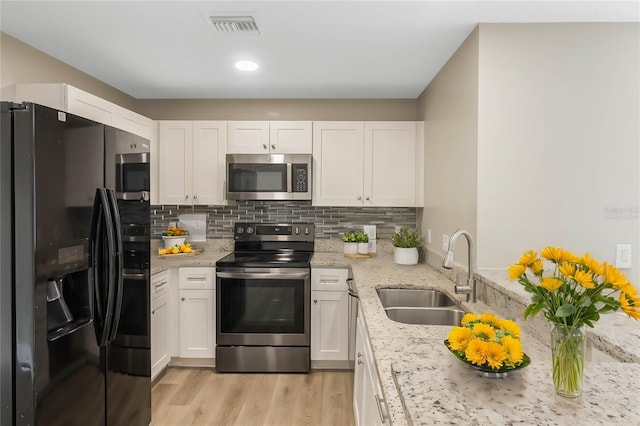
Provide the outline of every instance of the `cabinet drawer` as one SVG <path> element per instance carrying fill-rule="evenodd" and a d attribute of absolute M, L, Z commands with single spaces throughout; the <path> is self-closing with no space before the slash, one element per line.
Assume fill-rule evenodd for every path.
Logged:
<path fill-rule="evenodd" d="M 333 269 L 313 268 L 311 272 L 311 289 L 314 290 L 337 291 L 347 291 L 348 289 L 346 281 L 348 277 L 348 269 Z"/>
<path fill-rule="evenodd" d="M 179 269 L 179 289 L 183 290 L 184 289 L 215 289 L 215 268 L 211 267 L 184 267 Z"/>
<path fill-rule="evenodd" d="M 170 286 L 170 272 L 167 270 L 153 275 L 150 280 L 151 288 L 150 287 L 151 295 L 151 301 L 169 292 Z"/>

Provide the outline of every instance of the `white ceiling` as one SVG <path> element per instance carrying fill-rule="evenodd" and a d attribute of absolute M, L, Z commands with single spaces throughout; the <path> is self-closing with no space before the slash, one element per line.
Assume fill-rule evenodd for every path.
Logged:
<path fill-rule="evenodd" d="M 632 1 L 259 1 L 0 1 L 0 30 L 136 98 L 416 98 L 478 23 L 579 22 L 617 22 L 640 21 L 640 1 Z M 253 15 L 261 35 L 215 35 L 205 18 L 208 14 L 234 13 Z M 253 59 L 261 66 L 255 73 L 235 71 L 233 64 L 240 59 Z"/>

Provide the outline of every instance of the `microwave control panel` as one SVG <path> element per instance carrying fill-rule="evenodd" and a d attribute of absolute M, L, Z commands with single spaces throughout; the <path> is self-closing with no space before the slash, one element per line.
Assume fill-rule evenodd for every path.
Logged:
<path fill-rule="evenodd" d="M 307 164 L 291 164 L 292 174 L 292 192 L 308 192 L 308 173 Z"/>

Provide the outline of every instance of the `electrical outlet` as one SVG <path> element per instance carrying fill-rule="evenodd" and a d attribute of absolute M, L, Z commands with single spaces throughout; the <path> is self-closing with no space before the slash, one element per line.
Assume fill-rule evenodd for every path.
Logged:
<path fill-rule="evenodd" d="M 447 251 L 449 246 L 449 236 L 444 234 L 442 236 L 442 249 L 443 251 Z"/>
<path fill-rule="evenodd" d="M 427 244 L 431 244 L 432 241 L 430 240 L 432 239 L 431 236 L 431 229 L 427 229 L 426 238 L 426 242 Z"/>
<path fill-rule="evenodd" d="M 632 268 L 631 244 L 617 244 L 616 249 L 616 268 L 621 269 Z"/>

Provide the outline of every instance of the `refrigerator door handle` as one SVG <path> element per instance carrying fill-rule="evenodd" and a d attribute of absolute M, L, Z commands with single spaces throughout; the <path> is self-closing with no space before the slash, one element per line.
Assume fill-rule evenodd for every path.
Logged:
<path fill-rule="evenodd" d="M 94 219 L 97 216 L 92 233 L 92 240 L 95 244 L 92 251 L 93 257 L 95 298 L 100 324 L 97 324 L 97 338 L 99 346 L 106 346 L 109 341 L 115 309 L 117 284 L 116 263 L 117 253 L 111 205 L 109 197 L 105 188 L 97 188 L 94 205 Z M 102 292 L 106 289 L 106 295 Z"/>
<path fill-rule="evenodd" d="M 104 256 L 103 252 L 104 222 L 103 216 L 102 201 L 98 190 L 96 190 L 92 215 L 90 242 L 90 265 L 92 273 L 90 275 L 91 287 L 93 292 L 92 315 L 97 342 L 101 345 L 105 323 L 104 288 L 104 282 L 103 277 L 104 273 L 103 260 Z"/>
<path fill-rule="evenodd" d="M 116 337 L 122 310 L 123 284 L 124 279 L 123 268 L 123 260 L 122 237 L 121 223 L 118 205 L 115 193 L 112 189 L 105 189 L 109 203 L 112 221 L 110 225 L 113 231 L 114 236 L 115 250 L 111 251 L 112 256 L 112 260 L 115 270 L 112 283 L 114 290 L 113 322 L 112 322 L 108 340 L 110 342 L 114 341 Z"/>

